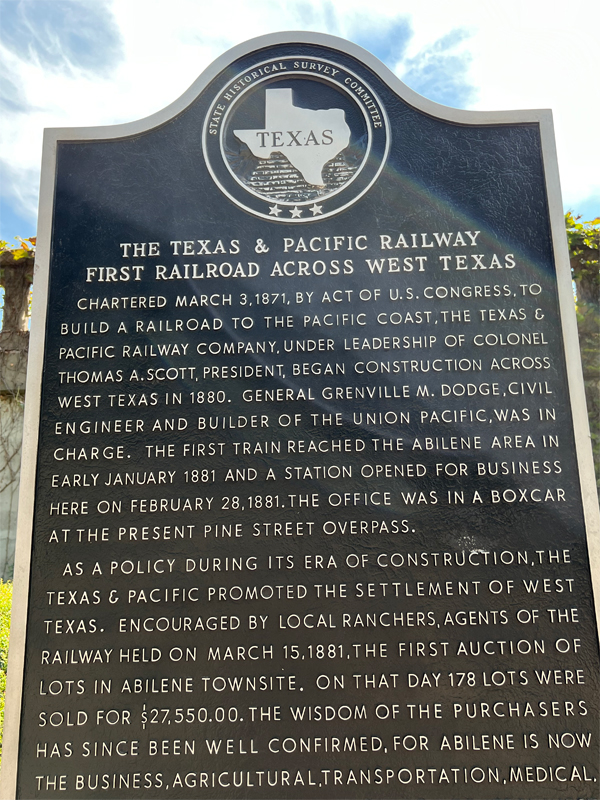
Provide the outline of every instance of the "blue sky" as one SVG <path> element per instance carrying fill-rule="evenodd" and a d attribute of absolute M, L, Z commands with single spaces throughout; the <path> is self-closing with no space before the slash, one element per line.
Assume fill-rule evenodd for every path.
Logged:
<path fill-rule="evenodd" d="M 594 86 L 600 73 L 600 60 L 597 33 L 600 28 L 600 2 L 584 0 L 569 8 L 543 0 L 443 0 L 382 0 L 368 4 L 361 0 L 290 0 L 286 4 L 273 0 L 87 0 L 0 0 L 0 113 L 0 239 L 35 235 L 43 128 L 113 124 L 144 117 L 169 104 L 183 92 L 211 61 L 230 47 L 251 37 L 279 30 L 316 30 L 344 37 L 372 51 L 411 88 L 437 102 L 461 108 L 484 109 L 553 108 L 565 207 L 589 219 L 600 215 L 600 149 L 597 142 L 600 113 Z"/>

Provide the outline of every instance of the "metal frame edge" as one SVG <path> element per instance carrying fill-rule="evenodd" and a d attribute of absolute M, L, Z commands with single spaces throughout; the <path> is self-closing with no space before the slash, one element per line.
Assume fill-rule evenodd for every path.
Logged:
<path fill-rule="evenodd" d="M 35 291 L 33 295 L 25 400 L 14 577 L 6 694 L 6 699 L 0 780 L 0 797 L 12 800 L 16 795 L 17 768 L 20 730 L 29 590 L 36 474 L 41 405 L 41 392 L 46 324 L 56 159 L 56 140 L 45 132 L 42 153 L 42 165 L 39 201 L 38 234 L 34 271 Z"/>
<path fill-rule="evenodd" d="M 564 217 L 556 145 L 551 113 L 540 124 L 543 161 L 548 199 L 550 223 L 556 269 L 558 295 L 572 419 L 589 557 L 597 626 L 600 625 L 600 517 L 584 383 L 567 240 L 564 227 Z"/>

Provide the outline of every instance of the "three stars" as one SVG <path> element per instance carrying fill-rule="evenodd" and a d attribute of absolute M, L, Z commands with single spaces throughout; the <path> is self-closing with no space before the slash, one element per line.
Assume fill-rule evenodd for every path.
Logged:
<path fill-rule="evenodd" d="M 283 210 L 276 203 L 272 206 L 269 206 L 269 215 L 272 216 L 279 217 Z M 292 219 L 297 219 L 302 217 L 303 209 L 296 206 L 289 210 Z M 316 203 L 309 209 L 314 217 L 323 213 L 323 206 Z"/>

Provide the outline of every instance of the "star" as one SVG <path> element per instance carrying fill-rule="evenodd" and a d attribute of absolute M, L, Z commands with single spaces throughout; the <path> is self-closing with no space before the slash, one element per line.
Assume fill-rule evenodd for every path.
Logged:
<path fill-rule="evenodd" d="M 314 216 L 321 214 L 322 214 L 322 205 L 318 205 L 315 203 L 310 209 Z"/>
<path fill-rule="evenodd" d="M 269 206 L 269 215 L 277 216 L 281 213 L 281 209 L 279 208 L 277 204 L 276 204 L 272 206 Z"/>
<path fill-rule="evenodd" d="M 300 209 L 297 206 L 290 210 L 291 217 L 294 218 L 300 218 L 302 215 L 302 210 Z"/>

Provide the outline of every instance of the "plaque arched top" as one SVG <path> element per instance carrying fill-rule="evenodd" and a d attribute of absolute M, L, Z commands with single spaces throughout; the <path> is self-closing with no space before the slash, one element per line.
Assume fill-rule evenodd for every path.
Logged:
<path fill-rule="evenodd" d="M 371 70 L 395 92 L 401 99 L 422 112 L 445 121 L 461 124 L 490 124 L 539 122 L 544 118 L 552 120 L 552 111 L 545 109 L 486 111 L 476 111 L 459 109 L 437 103 L 417 93 L 400 80 L 382 61 L 365 49 L 345 39 L 327 34 L 304 31 L 284 31 L 254 38 L 233 47 L 214 60 L 199 76 L 183 94 L 163 109 L 141 119 L 115 125 L 68 128 L 48 128 L 45 132 L 47 138 L 52 141 L 68 140 L 111 139 L 143 133 L 167 122 L 185 110 L 219 74 L 243 58 L 280 45 L 296 45 L 303 47 L 327 48 L 352 58 Z"/>
<path fill-rule="evenodd" d="M 466 111 L 443 106 L 420 96 L 404 84 L 371 53 L 348 41 L 324 34 L 304 32 L 283 32 L 259 37 L 234 47 L 215 60 L 179 98 L 165 108 L 145 118 L 120 125 L 46 130 L 46 163 L 54 160 L 56 143 L 123 139 L 152 132 L 183 115 L 202 99 L 201 148 L 208 172 L 219 190 L 238 208 L 266 221 L 290 223 L 297 226 L 334 216 L 354 205 L 375 185 L 385 166 L 395 132 L 388 119 L 389 95 L 386 102 L 379 95 L 390 90 L 400 101 L 431 118 L 453 124 L 472 126 L 551 122 L 550 111 Z"/>

